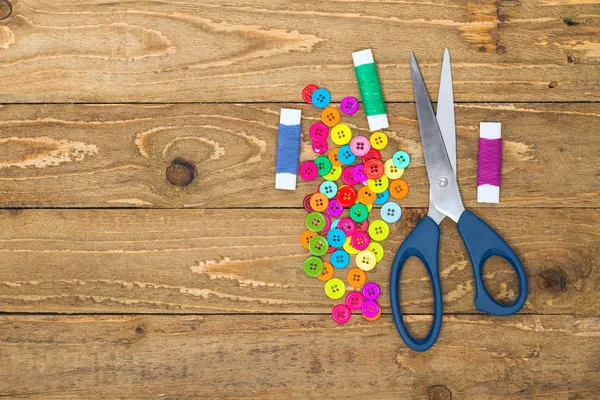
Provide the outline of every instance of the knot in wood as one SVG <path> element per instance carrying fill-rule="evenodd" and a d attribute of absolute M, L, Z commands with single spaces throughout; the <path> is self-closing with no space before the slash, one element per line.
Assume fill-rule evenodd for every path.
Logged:
<path fill-rule="evenodd" d="M 561 268 L 557 267 L 557 268 L 550 269 L 542 271 L 539 275 L 541 279 L 541 286 L 545 289 L 552 292 L 563 292 L 567 290 L 567 275 Z"/>
<path fill-rule="evenodd" d="M 435 385 L 428 388 L 428 399 L 431 400 L 450 400 L 452 399 L 452 395 L 449 389 L 442 385 Z"/>
<path fill-rule="evenodd" d="M 6 0 L 0 0 L 0 20 L 3 20 L 7 18 L 11 15 L 12 11 L 12 7 L 11 3 Z"/>
<path fill-rule="evenodd" d="M 184 160 L 178 159 L 174 159 L 171 163 L 167 168 L 166 172 L 166 176 L 169 182 L 174 185 L 179 186 L 187 186 L 194 179 L 195 173 L 195 165 L 191 163 Z"/>

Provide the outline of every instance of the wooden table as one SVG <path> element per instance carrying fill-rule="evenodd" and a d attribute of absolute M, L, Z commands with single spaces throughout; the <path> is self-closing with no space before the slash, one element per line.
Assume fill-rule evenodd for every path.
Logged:
<path fill-rule="evenodd" d="M 500 399 L 515 398 L 600 399 L 600 168 L 600 3 L 596 0 L 282 1 L 266 0 L 144 1 L 0 0 L 0 286 L 0 395 L 8 397 L 51 398 L 215 398 Z M 329 315 L 333 302 L 324 296 L 322 282 L 304 276 L 301 265 L 307 253 L 298 243 L 305 215 L 301 200 L 316 184 L 301 182 L 295 192 L 274 191 L 274 164 L 279 108 L 288 106 L 303 109 L 304 132 L 320 116 L 316 109 L 301 102 L 300 92 L 308 82 L 328 87 L 337 102 L 346 95 L 358 95 L 350 52 L 373 47 L 391 119 L 389 151 L 405 148 L 413 157 L 405 176 L 411 192 L 401 203 L 404 215 L 385 244 L 386 257 L 369 277 L 383 285 L 384 315 L 374 323 L 355 315 L 347 326 L 336 326 Z M 436 347 L 423 354 L 410 351 L 397 336 L 390 314 L 387 283 L 392 256 L 401 241 L 426 212 L 428 191 L 410 83 L 409 51 L 415 51 L 432 95 L 436 94 L 444 46 L 451 50 L 456 106 L 459 182 L 465 202 L 507 238 L 526 266 L 530 282 L 528 303 L 518 315 L 500 319 L 475 311 L 471 267 L 453 224 L 443 222 L 440 262 L 445 304 L 444 326 Z M 477 140 L 480 121 L 502 121 L 504 142 L 501 204 L 494 207 L 476 203 Z M 430 287 L 423 267 L 410 263 L 403 274 L 403 303 L 413 330 L 427 330 L 432 309 Z M 515 298 L 516 280 L 505 264 L 494 260 L 484 269 L 490 291 L 505 302 Z M 311 158 L 310 140 L 304 135 L 301 159 Z M 355 118 L 363 134 L 368 134 L 363 113 Z"/>

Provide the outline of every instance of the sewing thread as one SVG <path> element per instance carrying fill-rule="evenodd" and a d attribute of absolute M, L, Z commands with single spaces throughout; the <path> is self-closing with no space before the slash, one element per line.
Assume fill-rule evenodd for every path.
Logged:
<path fill-rule="evenodd" d="M 376 67 L 373 57 L 371 48 L 352 53 L 357 80 L 369 126 L 371 132 L 389 127 L 384 100 Z"/>
<path fill-rule="evenodd" d="M 480 125 L 480 132 L 478 152 L 478 171 L 477 175 L 478 195 L 478 202 L 487 203 L 499 203 L 499 191 L 501 184 L 502 148 L 501 129 L 501 123 L 496 123 L 482 122 Z"/>
<path fill-rule="evenodd" d="M 280 122 L 278 128 L 278 141 L 276 153 L 276 176 L 275 189 L 292 190 L 296 190 L 296 179 L 298 171 L 298 163 L 300 151 L 301 126 L 300 122 L 301 118 L 301 110 L 281 108 L 280 113 Z"/>

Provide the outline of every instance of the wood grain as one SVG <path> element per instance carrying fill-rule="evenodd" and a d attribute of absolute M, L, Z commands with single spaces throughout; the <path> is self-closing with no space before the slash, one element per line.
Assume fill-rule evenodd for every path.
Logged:
<path fill-rule="evenodd" d="M 0 67 L 9 80 L 0 87 L 0 99 L 4 102 L 182 102 L 299 101 L 302 87 L 311 82 L 327 86 L 337 99 L 358 93 L 351 61 L 351 52 L 367 47 L 374 48 L 387 101 L 413 101 L 408 62 L 410 50 L 415 51 L 431 88 L 438 83 L 443 47 L 449 47 L 452 52 L 455 95 L 458 101 L 600 101 L 597 83 L 600 48 L 598 37 L 600 18 L 597 1 L 561 0 L 505 0 L 383 1 L 347 1 L 325 2 L 316 0 L 297 2 L 262 0 L 247 2 L 240 0 L 224 2 L 219 0 L 174 2 L 154 1 L 122 1 L 13 0 L 12 12 L 0 14 Z"/>
<path fill-rule="evenodd" d="M 279 109 L 286 104 L 213 105 L 10 105 L 0 108 L 0 207 L 197 207 L 201 208 L 262 207 L 301 207 L 304 196 L 316 190 L 316 182 L 300 182 L 296 192 L 275 191 L 274 186 L 275 152 Z M 477 140 L 480 121 L 502 121 L 504 143 L 501 207 L 600 207 L 600 171 L 595 160 L 600 159 L 600 138 L 594 129 L 600 121 L 600 104 L 459 104 L 456 109 L 458 153 L 458 176 L 465 205 L 472 207 L 482 206 L 476 203 Z M 388 157 L 397 149 L 405 149 L 412 155 L 412 163 L 403 177 L 410 185 L 410 194 L 401 202 L 403 206 L 428 206 L 428 187 L 414 107 L 408 103 L 389 106 L 392 129 L 389 133 L 391 143 L 384 153 Z M 301 159 L 314 159 L 307 128 L 321 115 L 313 106 L 302 106 L 304 120 Z M 185 166 L 178 165 L 169 178 L 167 171 L 174 160 L 184 160 L 196 177 L 187 176 Z M 367 127 L 363 114 L 354 117 L 361 128 Z"/>
<path fill-rule="evenodd" d="M 237 316 L 233 325 L 230 317 L 218 316 L 52 316 L 1 316 L 0 333 L 0 391 L 9 397 L 56 399 L 68 397 L 85 398 L 233 398 L 273 399 L 277 398 L 420 399 L 442 392 L 448 396 L 437 398 L 482 399 L 562 398 L 595 399 L 600 391 L 600 366 L 597 354 L 600 343 L 600 319 L 596 317 L 578 318 L 567 316 L 516 316 L 500 319 L 478 316 L 446 317 L 437 346 L 425 353 L 415 353 L 403 345 L 389 316 L 371 323 L 355 316 L 347 326 L 339 327 L 326 316 Z M 415 315 L 410 319 L 423 327 L 424 317 Z"/>
<path fill-rule="evenodd" d="M 323 282 L 305 276 L 301 265 L 309 253 L 299 245 L 299 235 L 304 229 L 304 210 L 26 210 L 0 212 L 0 312 L 155 313 L 329 313 L 334 303 L 324 295 Z M 523 313 L 600 315 L 600 262 L 597 254 L 600 231 L 600 211 L 584 209 L 481 209 L 479 214 L 505 237 L 522 259 L 529 277 L 529 297 Z M 472 271 L 464 248 L 453 223 L 445 221 L 441 228 L 440 268 L 446 313 L 475 313 Z M 389 312 L 388 283 L 391 260 L 401 241 L 425 213 L 424 209 L 405 209 L 400 223 L 393 225 L 390 238 L 384 242 L 385 259 L 367 276 L 382 286 L 384 311 Z M 406 313 L 429 313 L 431 309 L 431 291 L 424 267 L 411 263 L 403 273 L 401 289 L 404 308 Z M 513 270 L 496 262 L 483 270 L 490 291 L 502 301 L 513 301 L 518 290 Z M 347 269 L 336 271 L 336 276 L 346 280 Z"/>

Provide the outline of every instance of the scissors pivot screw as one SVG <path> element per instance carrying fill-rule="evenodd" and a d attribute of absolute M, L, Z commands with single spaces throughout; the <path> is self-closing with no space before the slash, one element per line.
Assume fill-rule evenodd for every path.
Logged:
<path fill-rule="evenodd" d="M 438 181 L 438 185 L 441 187 L 446 187 L 448 184 L 449 183 L 448 178 L 444 177 L 440 177 Z"/>

